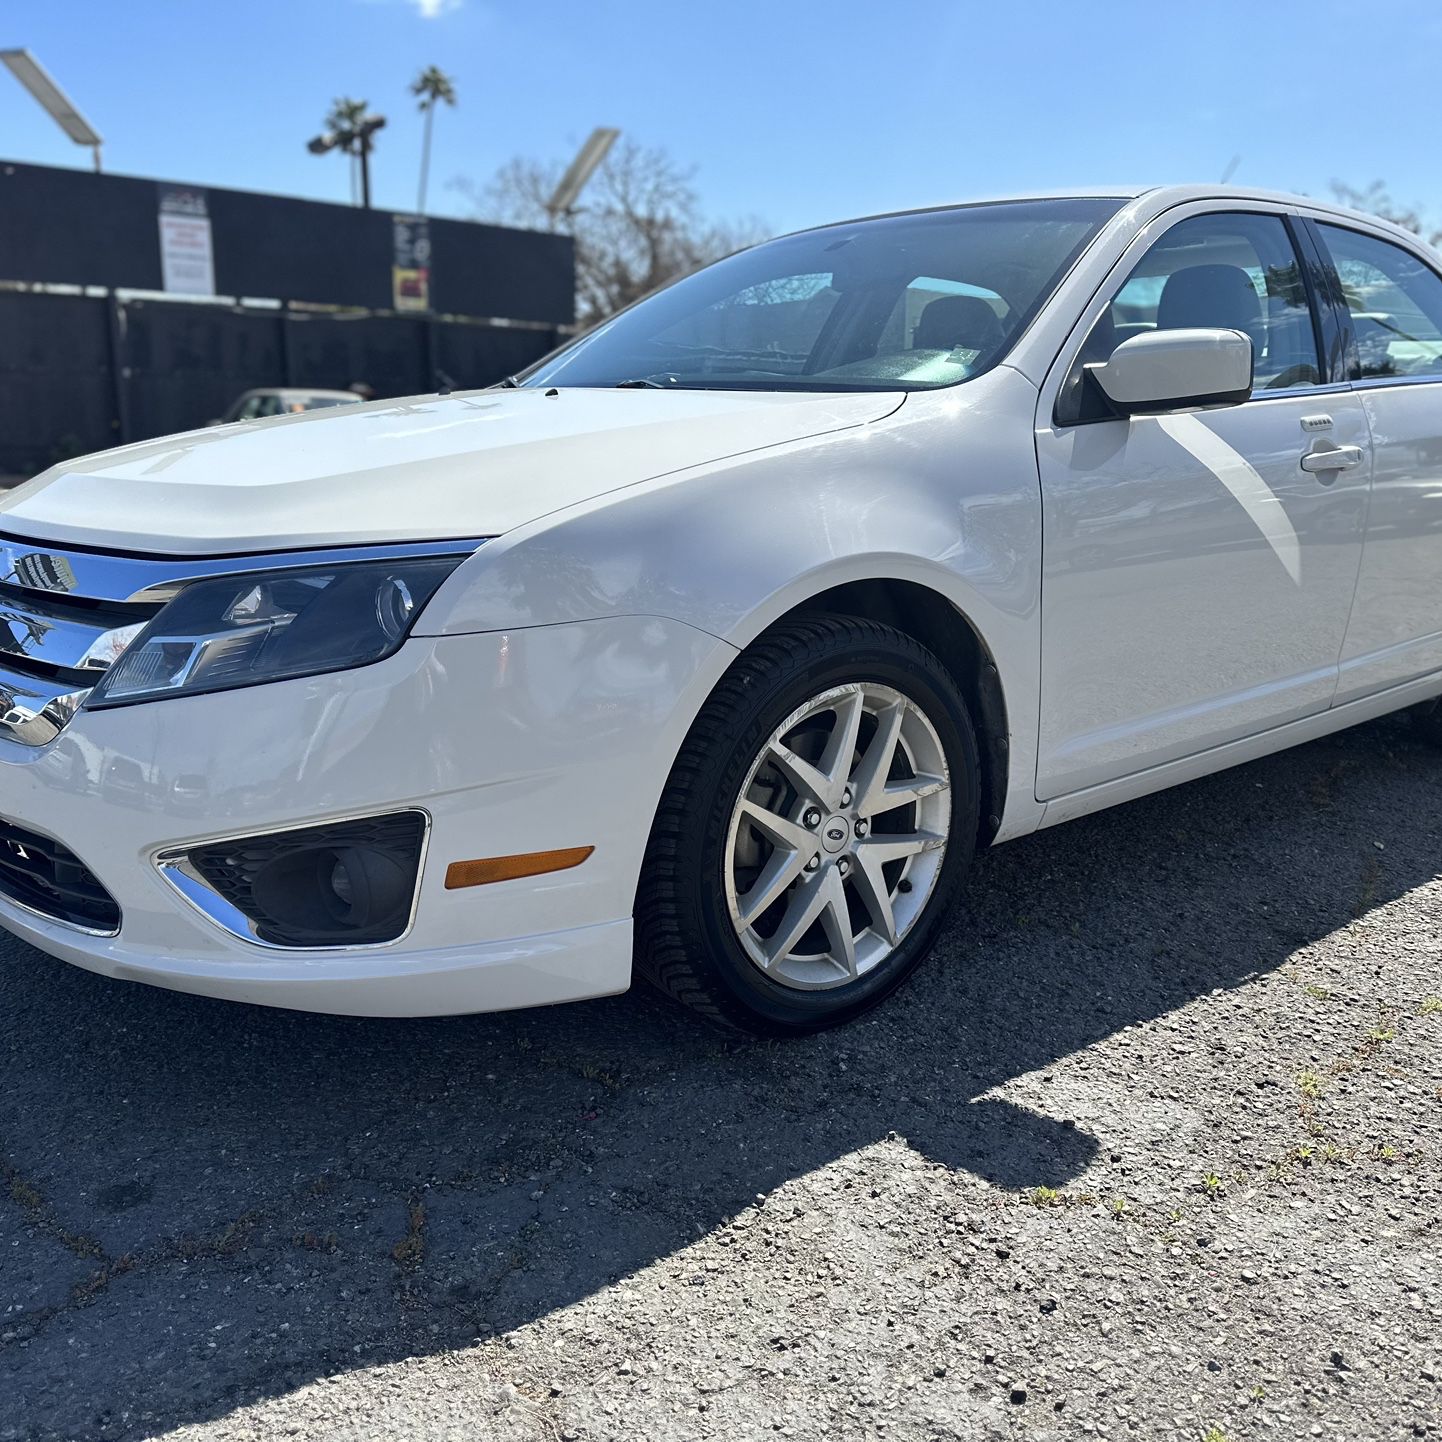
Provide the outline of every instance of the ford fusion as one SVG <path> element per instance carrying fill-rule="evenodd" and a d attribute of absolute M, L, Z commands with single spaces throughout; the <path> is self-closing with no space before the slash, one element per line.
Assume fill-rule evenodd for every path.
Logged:
<path fill-rule="evenodd" d="M 1442 740 L 1442 287 L 1438 258 L 1407 232 L 1353 213 L 1265 192 L 1175 187 L 967 205 L 824 226 L 748 249 L 660 291 L 494 389 L 283 415 L 136 444 L 56 466 L 0 501 L 0 921 L 41 950 L 108 976 L 258 1003 L 354 1014 L 419 1015 L 511 1008 L 621 992 L 637 973 L 722 1025 L 782 1035 L 854 1018 L 894 989 L 931 948 L 975 851 L 1406 706 Z"/>

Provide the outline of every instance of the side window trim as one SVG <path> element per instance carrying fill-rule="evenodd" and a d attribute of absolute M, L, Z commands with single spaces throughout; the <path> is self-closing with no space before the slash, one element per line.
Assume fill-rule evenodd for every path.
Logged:
<path fill-rule="evenodd" d="M 1349 354 L 1350 314 L 1341 300 L 1340 278 L 1310 219 L 1300 213 L 1287 216 L 1287 224 L 1301 263 L 1316 335 L 1323 385 L 1345 384 L 1347 380 L 1347 361 Z"/>
<path fill-rule="evenodd" d="M 1351 390 L 1427 384 L 1442 385 L 1442 373 L 1405 376 L 1362 376 L 1354 320 L 1346 303 L 1342 279 L 1320 229 L 1323 217 L 1305 216 L 1304 220 L 1313 243 L 1320 256 L 1334 298 L 1333 305 L 1343 332 L 1344 363 L 1339 376 Z M 1326 224 L 1394 247 L 1415 259 L 1442 282 L 1442 275 L 1431 258 L 1407 243 L 1404 237 L 1376 231 L 1355 223 L 1347 216 L 1326 216 Z"/>
<path fill-rule="evenodd" d="M 1338 349 L 1337 354 L 1329 357 L 1329 364 L 1335 367 L 1328 372 L 1336 382 L 1351 387 L 1354 383 L 1354 371 L 1361 369 L 1358 357 L 1354 322 L 1347 304 L 1340 274 L 1321 233 L 1315 216 L 1307 215 L 1300 218 L 1310 246 L 1317 258 L 1321 283 L 1328 301 Z"/>

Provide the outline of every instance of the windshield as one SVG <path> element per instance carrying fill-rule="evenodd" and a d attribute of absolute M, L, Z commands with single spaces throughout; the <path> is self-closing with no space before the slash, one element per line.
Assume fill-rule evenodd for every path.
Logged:
<path fill-rule="evenodd" d="M 630 385 L 685 389 L 832 390 L 908 390 L 950 386 L 996 365 L 1081 251 L 1122 202 L 1108 199 L 1064 199 L 989 204 L 859 221 L 786 236 L 739 253 L 670 286 L 616 316 L 527 373 L 522 383 L 533 386 L 600 387 Z"/>

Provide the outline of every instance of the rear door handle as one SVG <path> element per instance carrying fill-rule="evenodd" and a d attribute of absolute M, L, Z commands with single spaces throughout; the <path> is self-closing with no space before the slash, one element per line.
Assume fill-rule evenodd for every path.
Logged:
<path fill-rule="evenodd" d="M 1302 469 L 1310 473 L 1330 472 L 1353 468 L 1363 463 L 1366 454 L 1360 446 L 1342 445 L 1328 448 L 1309 451 L 1302 456 L 1300 462 Z"/>

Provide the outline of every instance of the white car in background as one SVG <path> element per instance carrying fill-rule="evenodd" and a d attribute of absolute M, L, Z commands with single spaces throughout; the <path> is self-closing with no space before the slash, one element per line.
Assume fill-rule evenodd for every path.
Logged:
<path fill-rule="evenodd" d="M 361 404 L 364 397 L 353 391 L 281 387 L 277 388 L 256 388 L 242 393 L 223 416 L 211 421 L 212 426 L 238 421 L 262 419 L 343 405 Z"/>
<path fill-rule="evenodd" d="M 998 843 L 1408 705 L 1442 735 L 1442 284 L 1437 257 L 1401 229 L 1304 199 L 1240 190 L 1170 188 L 997 202 L 873 218 L 806 231 L 744 251 L 643 301 L 497 390 L 352 406 L 144 443 L 60 465 L 0 500 L 4 657 L 0 661 L 0 920 L 42 949 L 106 975 L 272 1005 L 384 1016 L 477 1011 L 617 993 L 639 972 L 715 1020 L 765 1033 L 799 1033 L 853 1017 L 897 986 L 929 949 L 977 846 Z"/>

